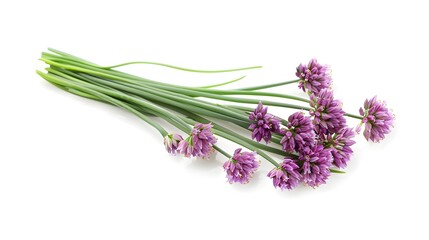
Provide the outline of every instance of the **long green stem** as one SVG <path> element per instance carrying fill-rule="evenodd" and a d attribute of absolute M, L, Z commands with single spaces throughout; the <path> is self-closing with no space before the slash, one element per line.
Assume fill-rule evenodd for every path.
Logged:
<path fill-rule="evenodd" d="M 256 66 L 240 68 L 231 69 L 217 70 L 200 70 L 187 68 L 175 66 L 173 65 L 155 62 L 143 61 L 133 61 L 135 62 L 130 62 L 109 66 L 103 66 L 99 68 L 107 69 L 111 69 L 123 66 L 137 64 L 143 64 L 156 65 L 179 70 L 191 72 L 200 73 L 220 73 L 231 72 L 247 70 L 253 69 L 262 68 L 262 66 Z"/>
<path fill-rule="evenodd" d="M 232 157 L 229 153 L 225 152 L 225 151 L 216 145 L 213 145 L 213 148 L 222 154 L 229 159 L 233 158 Z"/>
<path fill-rule="evenodd" d="M 118 64 L 109 66 L 100 66 L 87 61 L 69 54 L 50 48 L 48 50 L 68 58 L 79 61 L 84 62 L 89 65 L 90 65 L 104 69 L 110 69 L 117 68 L 123 66 L 139 64 L 155 65 L 184 71 L 200 73 L 218 73 L 233 72 L 247 70 L 262 68 L 262 66 L 255 66 L 239 68 L 230 69 L 216 70 L 202 70 L 186 68 L 157 62 L 145 61 L 135 61 Z"/>
<path fill-rule="evenodd" d="M 216 84 L 205 86 L 198 87 L 201 88 L 206 89 L 222 86 L 236 82 L 240 80 L 241 80 L 247 76 L 243 76 L 241 77 L 236 79 L 221 83 L 217 84 Z"/>
<path fill-rule="evenodd" d="M 264 89 L 280 86 L 285 85 L 292 84 L 300 81 L 300 79 L 295 80 L 287 81 L 272 84 L 262 85 L 250 87 L 242 88 L 236 90 L 243 90 L 250 91 Z"/>
<path fill-rule="evenodd" d="M 364 118 L 362 116 L 351 114 L 350 113 L 347 113 L 344 115 L 350 117 L 361 120 Z"/>

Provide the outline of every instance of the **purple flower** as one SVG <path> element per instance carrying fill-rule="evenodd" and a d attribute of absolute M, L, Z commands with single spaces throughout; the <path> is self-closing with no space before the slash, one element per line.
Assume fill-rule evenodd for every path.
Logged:
<path fill-rule="evenodd" d="M 386 108 L 385 102 L 378 101 L 376 96 L 370 100 L 366 99 L 364 103 L 364 109 L 360 108 L 359 110 L 360 114 L 363 118 L 361 124 L 365 124 L 365 129 L 363 134 L 367 141 L 379 142 L 380 140 L 384 139 L 385 135 L 386 134 L 390 133 L 392 127 L 394 122 L 394 116 L 392 112 Z"/>
<path fill-rule="evenodd" d="M 252 139 L 256 139 L 259 143 L 263 138 L 267 144 L 271 139 L 271 132 L 279 132 L 280 124 L 280 120 L 267 112 L 267 107 L 262 106 L 264 105 L 260 101 L 258 105 L 254 111 L 250 113 L 249 118 L 253 123 L 249 127 L 250 130 L 253 130 L 252 135 Z"/>
<path fill-rule="evenodd" d="M 336 167 L 341 168 L 345 168 L 353 153 L 351 146 L 355 144 L 355 141 L 351 139 L 355 136 L 355 131 L 351 128 L 342 128 L 338 133 L 332 134 L 326 134 L 328 135 L 322 134 L 320 137 L 321 142 L 325 147 L 330 149 L 333 159 L 333 163 Z"/>
<path fill-rule="evenodd" d="M 312 187 L 316 187 L 322 184 L 326 183 L 327 178 L 330 176 L 330 171 L 329 169 L 332 165 L 332 156 L 329 149 L 324 149 L 323 145 L 316 145 L 312 147 L 306 147 L 299 155 L 299 160 L 303 161 L 301 172 L 302 176 L 303 174 L 303 179 L 306 184 Z"/>
<path fill-rule="evenodd" d="M 342 109 L 341 102 L 338 100 L 334 100 L 333 94 L 331 90 L 326 89 L 322 89 L 318 94 L 312 94 L 310 97 L 310 105 L 312 108 L 310 111 L 310 115 L 314 117 L 313 124 L 315 125 L 315 129 L 318 134 L 336 133 L 337 132 L 346 126 L 346 120 L 344 116 L 345 113 Z"/>
<path fill-rule="evenodd" d="M 272 169 L 268 174 L 267 176 L 273 179 L 273 184 L 275 188 L 279 187 L 281 190 L 286 189 L 291 190 L 296 187 L 299 183 L 301 181 L 302 177 L 298 171 L 299 167 L 293 160 L 289 159 L 285 159 L 281 165 L 277 168 Z"/>
<path fill-rule="evenodd" d="M 238 182 L 242 184 L 249 182 L 250 179 L 259 166 L 259 162 L 255 158 L 255 154 L 252 152 L 241 152 L 242 148 L 236 149 L 232 158 L 223 164 L 224 169 L 227 173 L 227 178 L 229 183 Z"/>
<path fill-rule="evenodd" d="M 179 142 L 183 140 L 182 136 L 178 134 L 169 134 L 164 137 L 164 141 L 165 149 L 169 152 L 167 153 L 176 154 L 176 152 L 180 152 L 176 149 L 178 149 Z"/>
<path fill-rule="evenodd" d="M 300 64 L 297 68 L 296 76 L 300 78 L 299 84 L 299 88 L 301 88 L 304 92 L 308 90 L 308 93 L 313 93 L 317 94 L 323 89 L 329 88 L 332 80 L 330 74 L 330 68 L 326 65 L 322 65 L 318 63 L 316 59 L 311 59 L 307 66 Z"/>
<path fill-rule="evenodd" d="M 210 123 L 208 124 L 196 123 L 190 135 L 185 139 L 180 141 L 177 150 L 182 153 L 187 157 L 193 156 L 202 157 L 207 157 L 210 153 L 212 149 L 213 144 L 217 141 L 212 132 L 211 129 L 214 126 Z"/>
<path fill-rule="evenodd" d="M 311 121 L 310 117 L 306 117 L 302 112 L 297 112 L 289 116 L 288 120 L 288 124 L 286 125 L 287 129 L 282 129 L 281 133 L 284 135 L 280 143 L 282 144 L 283 148 L 286 152 L 290 152 L 297 151 L 305 146 L 309 146 L 314 143 L 315 140 L 314 127 Z"/>

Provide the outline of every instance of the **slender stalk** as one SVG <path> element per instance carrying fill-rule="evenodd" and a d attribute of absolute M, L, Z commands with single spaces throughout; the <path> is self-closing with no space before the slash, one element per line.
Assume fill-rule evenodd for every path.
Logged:
<path fill-rule="evenodd" d="M 357 119 L 362 120 L 363 120 L 363 117 L 361 116 L 348 113 L 346 113 L 345 116 L 346 116 Z"/>
<path fill-rule="evenodd" d="M 243 88 L 237 89 L 235 90 L 243 90 L 250 91 L 264 89 L 280 86 L 285 85 L 292 84 L 300 81 L 300 79 L 295 79 L 297 80 L 286 81 L 272 84 L 262 85 L 250 87 Z"/>
<path fill-rule="evenodd" d="M 336 169 L 331 169 L 333 168 L 329 169 L 331 171 L 329 172 L 340 174 L 344 174 L 347 172 Z"/>
<path fill-rule="evenodd" d="M 104 69 L 111 69 L 129 65 L 142 64 L 154 65 L 166 67 L 184 71 L 200 73 L 218 73 L 233 72 L 247 70 L 262 68 L 262 66 L 255 66 L 239 68 L 230 69 L 218 70 L 200 70 L 181 67 L 157 62 L 145 61 L 135 61 L 118 64 L 109 66 L 100 66 L 87 61 L 69 54 L 50 48 L 47 49 L 50 51 L 56 53 L 62 56 L 67 57 L 71 59 L 87 63 L 89 65 L 90 65 Z"/>
<path fill-rule="evenodd" d="M 241 80 L 247 76 L 243 76 L 241 77 L 236 79 L 221 83 L 217 84 L 216 84 L 205 86 L 198 87 L 201 88 L 207 89 L 212 88 L 222 86 L 236 82 L 240 80 Z"/>
<path fill-rule="evenodd" d="M 229 154 L 222 149 L 216 145 L 213 145 L 213 148 L 225 156 L 226 158 L 231 159 L 232 157 L 233 156 Z"/>
<path fill-rule="evenodd" d="M 161 66 L 189 72 L 202 73 L 218 73 L 233 72 L 247 70 L 253 69 L 262 68 L 262 66 L 256 66 L 240 68 L 231 69 L 219 70 L 200 70 L 187 68 L 175 66 L 173 65 L 155 62 L 143 61 L 133 61 L 135 62 L 130 62 L 109 66 L 103 66 L 99 68 L 107 69 L 111 69 L 123 66 L 137 64 L 145 64 Z"/>

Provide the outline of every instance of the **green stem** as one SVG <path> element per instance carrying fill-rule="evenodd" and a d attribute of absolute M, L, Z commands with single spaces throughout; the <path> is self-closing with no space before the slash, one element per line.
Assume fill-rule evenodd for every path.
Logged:
<path fill-rule="evenodd" d="M 241 77 L 236 79 L 221 83 L 212 85 L 198 87 L 201 88 L 206 88 L 204 89 L 212 88 L 220 86 L 222 86 L 236 82 L 246 77 L 247 76 L 243 76 Z"/>
<path fill-rule="evenodd" d="M 99 66 L 93 63 L 83 59 L 67 53 L 51 48 L 48 48 L 48 50 L 57 54 L 64 57 L 71 59 L 75 61 L 80 62 L 91 65 L 98 67 L 100 67 Z M 56 56 L 54 55 L 50 54 L 53 56 Z"/>
<path fill-rule="evenodd" d="M 200 70 L 181 67 L 168 64 L 146 61 L 135 61 L 118 64 L 109 66 L 100 66 L 85 60 L 61 51 L 50 48 L 48 48 L 48 50 L 55 53 L 65 57 L 85 63 L 92 66 L 104 69 L 111 69 L 123 66 L 129 65 L 140 64 L 144 64 L 161 66 L 175 69 L 184 71 L 200 73 L 219 73 L 232 72 L 262 68 L 262 66 L 255 66 L 240 68 L 231 69 L 217 70 Z"/>
<path fill-rule="evenodd" d="M 361 116 L 348 113 L 346 113 L 345 116 L 346 116 L 357 119 L 362 120 L 363 120 L 363 117 Z"/>
<path fill-rule="evenodd" d="M 214 150 L 215 149 L 226 157 L 226 158 L 231 159 L 232 157 L 232 156 L 216 145 L 213 145 Z"/>
<path fill-rule="evenodd" d="M 264 89 L 280 86 L 290 84 L 292 84 L 300 81 L 300 79 L 295 80 L 287 81 L 272 84 L 262 85 L 250 87 L 243 88 L 237 89 L 235 90 L 245 90 L 250 91 Z"/>
<path fill-rule="evenodd" d="M 329 171 L 333 173 L 344 174 L 347 172 L 339 170 L 335 169 L 332 169 L 332 168 L 328 170 L 331 170 Z"/>
<path fill-rule="evenodd" d="M 133 61 L 135 62 L 130 62 L 109 66 L 103 66 L 99 68 L 107 69 L 111 69 L 123 66 L 135 64 L 147 64 L 161 66 L 175 69 L 189 72 L 202 73 L 220 73 L 231 72 L 247 70 L 253 69 L 262 68 L 262 66 L 256 66 L 241 68 L 232 69 L 218 70 L 200 70 L 187 68 L 175 66 L 173 65 L 160 63 L 156 62 L 142 61 Z"/>

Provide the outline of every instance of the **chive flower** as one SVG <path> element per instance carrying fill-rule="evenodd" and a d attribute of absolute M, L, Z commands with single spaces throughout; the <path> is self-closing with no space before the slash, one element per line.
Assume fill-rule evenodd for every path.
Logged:
<path fill-rule="evenodd" d="M 267 175 L 267 176 L 273 180 L 273 184 L 275 188 L 279 188 L 282 190 L 286 189 L 291 190 L 297 186 L 300 182 L 302 178 L 301 174 L 298 172 L 299 168 L 299 167 L 293 160 L 289 159 L 285 159 L 280 166 L 271 170 Z"/>
<path fill-rule="evenodd" d="M 377 101 L 377 96 L 376 96 L 369 100 L 367 98 L 364 103 L 364 108 L 360 108 L 359 111 L 360 115 L 364 117 L 360 125 L 364 124 L 365 124 L 365 129 L 363 133 L 366 140 L 368 141 L 370 140 L 374 142 L 378 142 L 383 139 L 384 139 L 386 134 L 390 133 L 391 129 L 394 123 L 394 116 L 392 112 L 387 108 L 385 102 Z M 359 125 L 358 132 L 360 129 Z"/>
<path fill-rule="evenodd" d="M 337 132 L 346 126 L 346 120 L 344 116 L 345 113 L 342 109 L 342 104 L 339 100 L 335 100 L 332 92 L 328 89 L 323 89 L 317 94 L 312 94 L 310 97 L 310 105 L 312 108 L 310 111 L 310 115 L 313 116 L 313 124 L 315 125 L 315 129 L 318 134 L 336 133 Z"/>
<path fill-rule="evenodd" d="M 332 78 L 331 80 L 330 68 L 326 65 L 322 65 L 318 63 L 316 59 L 311 59 L 308 65 L 304 65 L 300 64 L 296 69 L 296 76 L 300 79 L 298 87 L 302 89 L 305 93 L 307 90 L 309 94 L 313 93 L 317 94 L 323 89 L 329 88 L 331 84 Z"/>
<path fill-rule="evenodd" d="M 256 107 L 254 111 L 250 113 L 249 118 L 252 122 L 248 129 L 252 130 L 252 139 L 256 139 L 257 142 L 260 142 L 263 138 L 266 143 L 270 142 L 272 136 L 272 132 L 277 133 L 280 129 L 280 120 L 267 112 L 268 108 L 263 106 L 262 102 L 259 102 L 258 106 Z"/>
<path fill-rule="evenodd" d="M 231 159 L 230 159 L 224 163 L 223 167 L 227 174 L 226 176 L 229 183 L 238 182 L 242 184 L 248 183 L 253 174 L 254 174 L 259 166 L 259 162 L 255 158 L 255 153 L 251 152 L 241 152 L 241 147 L 235 150 L 234 154 Z"/>
<path fill-rule="evenodd" d="M 203 158 L 208 156 L 212 150 L 213 146 L 217 141 L 211 130 L 213 126 L 210 122 L 209 124 L 196 123 L 193 128 L 191 134 L 187 138 L 180 141 L 177 150 L 179 151 L 187 157 L 193 156 L 199 157 L 203 157 Z"/>
<path fill-rule="evenodd" d="M 302 148 L 314 144 L 315 140 L 314 126 L 313 125 L 310 117 L 306 117 L 302 112 L 297 112 L 289 116 L 287 125 L 286 126 L 287 129 L 282 129 L 280 133 L 284 136 L 281 140 L 282 148 L 287 152 L 292 152 L 297 151 Z"/>
<path fill-rule="evenodd" d="M 351 128 L 342 128 L 338 133 L 332 134 L 326 134 L 328 135 L 322 134 L 320 137 L 321 142 L 325 147 L 330 149 L 333 159 L 333 163 L 336 167 L 341 168 L 345 168 L 353 153 L 352 147 L 356 142 L 352 139 L 355 135 L 355 131 Z"/>
<path fill-rule="evenodd" d="M 181 135 L 177 134 L 169 134 L 164 137 L 164 141 L 165 149 L 166 149 L 168 153 L 175 155 L 178 150 L 179 142 L 183 140 L 183 138 Z"/>
<path fill-rule="evenodd" d="M 329 149 L 325 149 L 322 145 L 315 145 L 312 147 L 307 147 L 299 153 L 299 159 L 302 163 L 301 173 L 303 176 L 303 182 L 312 187 L 316 187 L 322 184 L 326 183 L 326 181 L 330 175 L 330 171 L 329 169 L 332 165 L 332 156 Z"/>

